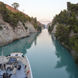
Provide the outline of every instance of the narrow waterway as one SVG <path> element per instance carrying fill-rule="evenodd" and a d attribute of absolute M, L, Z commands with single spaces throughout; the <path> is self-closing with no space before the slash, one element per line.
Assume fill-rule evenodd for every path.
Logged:
<path fill-rule="evenodd" d="M 75 63 L 72 57 L 68 51 L 62 46 L 61 46 L 57 40 L 53 40 L 51 36 L 48 32 L 47 29 L 42 30 L 42 33 L 38 34 L 36 33 L 31 35 L 30 37 L 19 40 L 16 41 L 8 45 L 0 48 L 0 54 L 1 56 L 1 52 L 2 48 L 3 48 L 4 54 L 5 55 L 11 54 L 10 53 L 10 52 L 19 51 L 23 52 L 25 56 L 27 55 L 30 62 L 31 67 L 33 76 L 33 78 L 78 78 L 78 68 Z"/>

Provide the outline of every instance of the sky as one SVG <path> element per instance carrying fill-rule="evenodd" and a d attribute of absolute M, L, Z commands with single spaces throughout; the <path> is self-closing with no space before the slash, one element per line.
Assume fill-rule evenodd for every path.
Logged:
<path fill-rule="evenodd" d="M 44 24 L 46 24 L 52 21 L 52 20 L 55 15 L 61 13 L 59 12 L 65 9 L 67 9 L 67 2 L 76 3 L 78 3 L 78 0 L 0 0 L 1 1 L 5 3 L 10 5 L 14 2 L 15 2 L 19 3 L 20 7 L 18 9 L 22 11 L 32 17 L 36 17 L 38 20 L 39 21 Z"/>

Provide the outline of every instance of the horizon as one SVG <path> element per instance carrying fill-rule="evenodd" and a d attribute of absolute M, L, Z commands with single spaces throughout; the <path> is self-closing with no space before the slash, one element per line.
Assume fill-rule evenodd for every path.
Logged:
<path fill-rule="evenodd" d="M 67 9 L 67 2 L 76 3 L 77 3 L 77 0 L 73 1 L 75 0 L 66 0 L 58 1 L 54 0 L 56 1 L 46 0 L 42 0 L 44 1 L 38 0 L 40 1 L 33 0 L 29 1 L 31 0 L 28 1 L 22 0 L 23 1 L 19 0 L 10 0 L 12 1 L 8 0 L 9 1 L 5 0 L 0 0 L 1 1 L 11 6 L 12 3 L 15 2 L 19 3 L 19 5 L 20 5 L 18 9 L 23 12 L 30 16 L 31 17 L 36 17 L 39 22 L 41 22 L 41 23 L 46 25 L 47 24 L 52 21 L 53 17 L 57 14 L 59 14 L 62 10 Z"/>

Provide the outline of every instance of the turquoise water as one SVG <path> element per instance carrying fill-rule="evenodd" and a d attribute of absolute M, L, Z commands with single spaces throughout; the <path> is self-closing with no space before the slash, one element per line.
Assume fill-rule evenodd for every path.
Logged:
<path fill-rule="evenodd" d="M 23 52 L 25 56 L 27 55 L 30 62 L 31 67 L 33 76 L 33 78 L 78 78 L 78 68 L 75 63 L 72 57 L 66 49 L 62 46 L 61 46 L 57 40 L 53 40 L 51 36 L 48 32 L 47 29 L 44 29 L 41 34 L 37 34 L 37 33 L 31 35 L 30 37 L 19 40 L 16 41 L 8 45 L 3 47 L 4 55 L 8 55 L 12 52 L 19 51 Z M 0 49 L 0 56 L 1 54 L 2 46 Z"/>

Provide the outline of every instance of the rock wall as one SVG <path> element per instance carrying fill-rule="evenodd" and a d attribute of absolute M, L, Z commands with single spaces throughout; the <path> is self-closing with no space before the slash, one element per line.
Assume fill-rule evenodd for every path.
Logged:
<path fill-rule="evenodd" d="M 56 24 L 53 29 L 52 33 L 56 33 L 57 24 Z"/>
<path fill-rule="evenodd" d="M 30 33 L 37 32 L 37 31 L 34 27 L 30 22 L 26 22 L 25 25 L 28 29 L 28 30 Z"/>
<path fill-rule="evenodd" d="M 30 35 L 30 33 L 37 32 L 34 27 L 30 22 L 25 23 L 25 26 L 29 29 L 26 30 L 22 23 L 19 21 L 16 28 L 14 30 L 12 27 L 9 23 L 4 22 L 1 15 L 0 16 L 0 29 L 1 27 L 0 32 L 0 46 L 7 44 L 17 39 L 19 39 Z"/>

